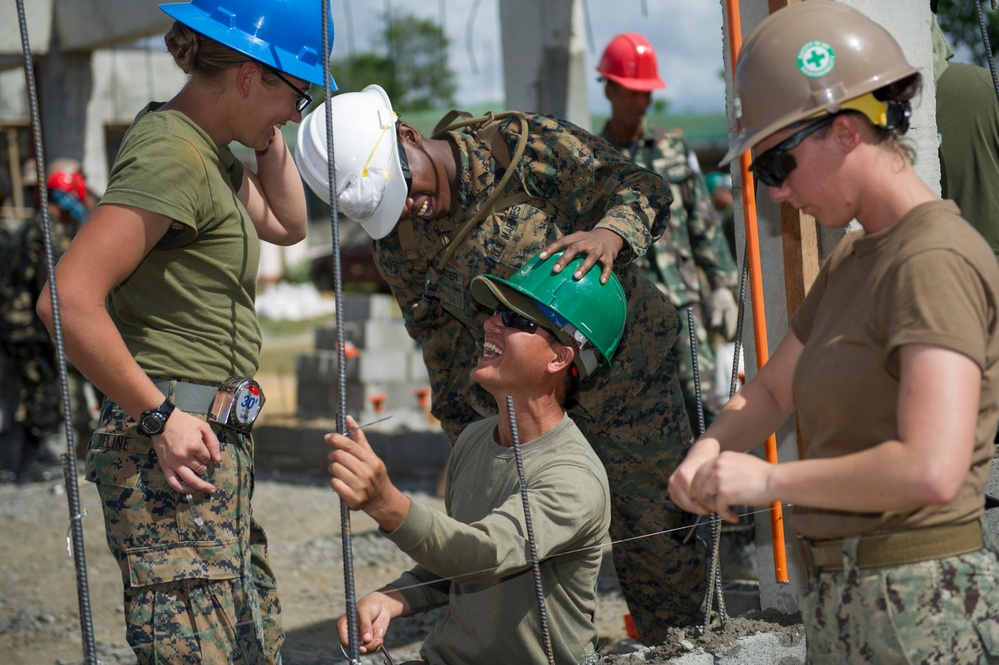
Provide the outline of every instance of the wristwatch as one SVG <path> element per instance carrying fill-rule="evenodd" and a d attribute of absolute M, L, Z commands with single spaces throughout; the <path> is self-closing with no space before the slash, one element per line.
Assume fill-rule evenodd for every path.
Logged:
<path fill-rule="evenodd" d="M 148 410 L 142 413 L 138 422 L 138 430 L 147 436 L 153 436 L 161 434 L 165 427 L 167 420 L 173 411 L 175 407 L 169 400 L 165 400 L 162 404 L 154 409 Z"/>

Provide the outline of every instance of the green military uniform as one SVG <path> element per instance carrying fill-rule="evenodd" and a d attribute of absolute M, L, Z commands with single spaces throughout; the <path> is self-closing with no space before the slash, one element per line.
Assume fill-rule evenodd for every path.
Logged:
<path fill-rule="evenodd" d="M 640 256 L 665 229 L 671 198 L 666 184 L 573 124 L 541 115 L 525 114 L 523 121 L 516 117 L 500 120 L 498 136 L 486 131 L 446 134 L 457 148 L 459 171 L 450 215 L 434 220 L 403 220 L 393 232 L 375 243 L 375 260 L 399 303 L 410 335 L 422 346 L 432 385 L 433 411 L 453 443 L 467 424 L 498 412 L 493 399 L 468 376 L 483 345 L 483 323 L 492 314 L 477 305 L 470 292 L 471 279 L 483 272 L 506 279 L 550 242 L 579 230 L 610 229 L 622 236 L 626 243 L 615 268 L 628 299 L 628 321 L 610 370 L 585 385 L 567 411 L 600 457 L 609 477 L 612 499 L 612 535 L 617 576 L 642 639 L 651 643 L 665 641 L 667 627 L 700 621 L 706 578 L 706 551 L 695 539 L 681 543 L 693 518 L 668 500 L 668 477 L 690 447 L 691 434 L 683 406 L 671 350 L 680 326 L 675 309 L 631 260 Z M 440 273 L 436 294 L 422 319 L 414 315 L 414 306 L 423 298 L 428 264 L 434 268 L 448 243 L 489 198 L 506 167 L 517 169 L 494 208 L 471 229 Z M 517 163 L 507 165 L 523 128 L 528 132 L 524 155 Z"/>
<path fill-rule="evenodd" d="M 276 582 L 269 562 L 265 534 L 252 515 L 254 474 L 252 437 L 220 425 L 211 424 L 220 445 L 221 462 L 210 464 L 204 478 L 218 488 L 214 494 L 195 493 L 192 498 L 204 524 L 199 526 L 185 496 L 169 487 L 150 438 L 139 432 L 134 421 L 115 402 L 105 400 L 98 426 L 90 442 L 86 462 L 87 479 L 96 483 L 101 497 L 108 545 L 122 572 L 126 637 L 140 665 L 165 662 L 279 665 L 284 638 Z M 244 168 L 227 147 L 217 145 L 204 130 L 179 111 L 159 110 L 155 102 L 141 112 L 127 132 L 101 204 L 131 205 L 169 217 L 178 223 L 150 251 L 128 279 L 112 289 L 107 307 L 133 358 L 149 376 L 170 379 L 167 397 L 174 402 L 189 383 L 218 387 L 229 376 L 252 377 L 257 370 L 261 336 L 254 303 L 260 242 L 251 218 L 235 194 L 242 183 Z M 185 411 L 204 419 L 211 401 Z"/>
<path fill-rule="evenodd" d="M 651 254 L 645 263 L 650 279 L 657 283 L 680 314 L 682 329 L 673 348 L 679 370 L 686 409 L 693 425 L 697 424 L 697 403 L 690 340 L 685 309 L 690 307 L 693 314 L 698 351 L 698 372 L 706 425 L 712 421 L 718 405 L 713 400 L 714 355 L 708 340 L 702 278 L 702 273 L 712 291 L 719 288 L 733 288 L 737 286 L 737 270 L 718 217 L 692 151 L 681 135 L 645 125 L 642 137 L 627 145 L 616 144 L 606 125 L 601 136 L 640 165 L 660 175 L 668 181 L 673 199 L 668 229 L 653 245 Z"/>
<path fill-rule="evenodd" d="M 61 420 L 61 393 L 53 343 L 47 330 L 35 312 L 35 305 L 47 280 L 46 254 L 43 221 L 40 215 L 23 224 L 11 237 L 5 253 L 3 278 L 0 282 L 0 301 L 4 304 L 0 318 L 0 339 L 15 379 L 18 401 L 13 413 L 15 425 L 24 430 L 18 471 L 23 480 L 33 465 L 38 464 L 43 453 L 42 441 L 45 436 L 55 433 Z M 59 260 L 79 227 L 74 223 L 68 224 L 53 220 L 50 224 L 54 261 Z"/>

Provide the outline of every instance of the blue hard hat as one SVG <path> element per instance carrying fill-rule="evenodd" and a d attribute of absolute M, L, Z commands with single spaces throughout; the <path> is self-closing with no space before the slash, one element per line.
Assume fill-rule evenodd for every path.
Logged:
<path fill-rule="evenodd" d="M 322 24 L 318 19 L 321 15 L 321 0 L 190 0 L 190 2 L 160 4 L 159 8 L 177 21 L 192 29 L 276 70 L 322 87 L 324 73 Z M 333 23 L 331 15 L 328 19 L 330 48 L 333 42 Z M 330 85 L 333 90 L 337 89 L 331 74 Z"/>

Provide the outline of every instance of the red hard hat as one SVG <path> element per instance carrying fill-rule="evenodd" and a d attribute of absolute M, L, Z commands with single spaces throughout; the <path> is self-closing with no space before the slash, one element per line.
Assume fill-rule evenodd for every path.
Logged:
<path fill-rule="evenodd" d="M 651 45 L 645 37 L 636 33 L 624 33 L 614 37 L 606 47 L 597 68 L 602 77 L 616 83 L 630 90 L 647 92 L 666 87 L 666 83 L 659 77 L 655 52 Z"/>
<path fill-rule="evenodd" d="M 85 203 L 87 199 L 87 189 L 85 179 L 79 171 L 73 171 L 66 169 L 60 169 L 52 172 L 48 177 L 46 181 L 46 187 L 48 188 L 75 195 L 81 203 Z"/>

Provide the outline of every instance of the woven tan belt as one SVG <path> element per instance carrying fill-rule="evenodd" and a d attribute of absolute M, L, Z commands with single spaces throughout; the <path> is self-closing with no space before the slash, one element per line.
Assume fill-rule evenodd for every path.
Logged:
<path fill-rule="evenodd" d="M 983 548 L 983 539 L 979 520 L 962 524 L 862 536 L 858 547 L 856 566 L 860 568 L 872 568 L 899 565 L 963 554 Z M 815 541 L 805 538 L 798 538 L 799 545 L 806 568 L 810 571 L 840 571 L 844 570 L 843 539 Z"/>

